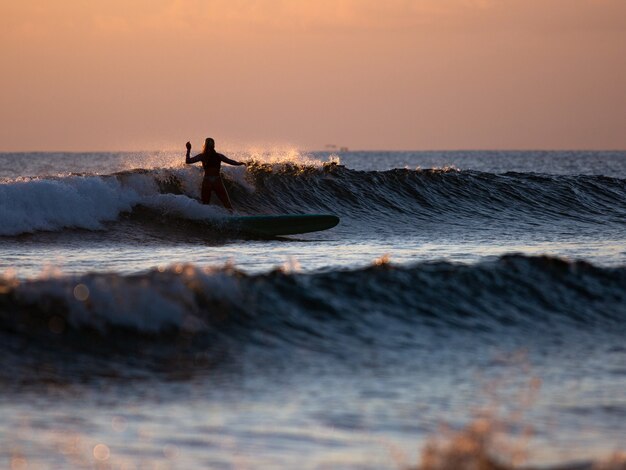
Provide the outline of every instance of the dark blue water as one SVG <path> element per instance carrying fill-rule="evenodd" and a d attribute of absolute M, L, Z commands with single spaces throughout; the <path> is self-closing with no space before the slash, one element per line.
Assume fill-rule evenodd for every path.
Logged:
<path fill-rule="evenodd" d="M 221 208 L 198 204 L 201 169 L 181 166 L 181 156 L 164 152 L 152 154 L 0 154 L 0 349 L 3 359 L 0 400 L 2 456 L 7 466 L 59 467 L 270 468 L 399 468 L 460 456 L 464 462 L 495 461 L 508 466 L 604 462 L 626 446 L 626 326 L 626 152 L 354 152 L 332 157 L 327 154 L 234 153 L 230 156 L 250 162 L 247 168 L 225 168 L 225 182 L 238 214 L 331 213 L 340 216 L 341 224 L 330 231 L 268 240 L 221 231 L 218 221 L 230 215 Z M 441 467 L 458 468 L 453 460 L 439 461 Z"/>

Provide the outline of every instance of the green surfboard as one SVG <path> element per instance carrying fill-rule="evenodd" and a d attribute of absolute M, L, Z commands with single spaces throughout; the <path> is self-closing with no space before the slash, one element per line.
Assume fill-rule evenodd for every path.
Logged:
<path fill-rule="evenodd" d="M 240 216 L 230 217 L 221 221 L 221 226 L 227 230 L 261 236 L 273 236 L 290 235 L 307 233 L 326 230 L 336 226 L 340 220 L 337 216 L 321 214 L 312 214 L 310 215 L 279 215 L 257 216 Z"/>

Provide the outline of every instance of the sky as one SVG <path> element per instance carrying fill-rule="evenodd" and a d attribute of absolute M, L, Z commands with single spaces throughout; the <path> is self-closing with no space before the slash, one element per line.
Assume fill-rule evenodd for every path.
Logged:
<path fill-rule="evenodd" d="M 366 150 L 531 149 L 626 149 L 626 0 L 41 0 L 0 0 L 0 151 L 65 151 L 154 150 L 182 148 L 188 139 L 198 147 L 206 136 L 214 137 L 218 145 L 289 145 L 304 149 L 324 149 L 328 144 Z"/>

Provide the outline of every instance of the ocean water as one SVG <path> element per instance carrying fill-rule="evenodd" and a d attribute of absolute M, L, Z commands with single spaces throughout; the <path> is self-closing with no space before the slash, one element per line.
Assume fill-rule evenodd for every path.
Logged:
<path fill-rule="evenodd" d="M 508 468 L 625 468 L 626 434 L 626 152 L 306 152 L 279 150 L 226 152 L 249 166 L 224 168 L 225 183 L 238 214 L 332 213 L 342 222 L 329 231 L 269 239 L 221 231 L 220 221 L 231 215 L 218 205 L 204 206 L 198 202 L 202 170 L 184 165 L 182 153 L 0 153 L 0 468 L 467 468 L 483 464 Z"/>

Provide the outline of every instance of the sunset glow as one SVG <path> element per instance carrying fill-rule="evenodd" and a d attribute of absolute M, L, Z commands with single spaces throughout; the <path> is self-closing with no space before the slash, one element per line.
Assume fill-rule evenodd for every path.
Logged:
<path fill-rule="evenodd" d="M 3 0 L 0 4 L 0 150 L 123 150 L 172 148 L 209 134 L 223 142 L 288 144 L 317 150 L 329 143 L 364 149 L 395 149 L 582 148 L 603 149 L 626 148 L 626 3 L 621 0 L 427 0 L 262 1 L 190 0 L 81 1 Z"/>

